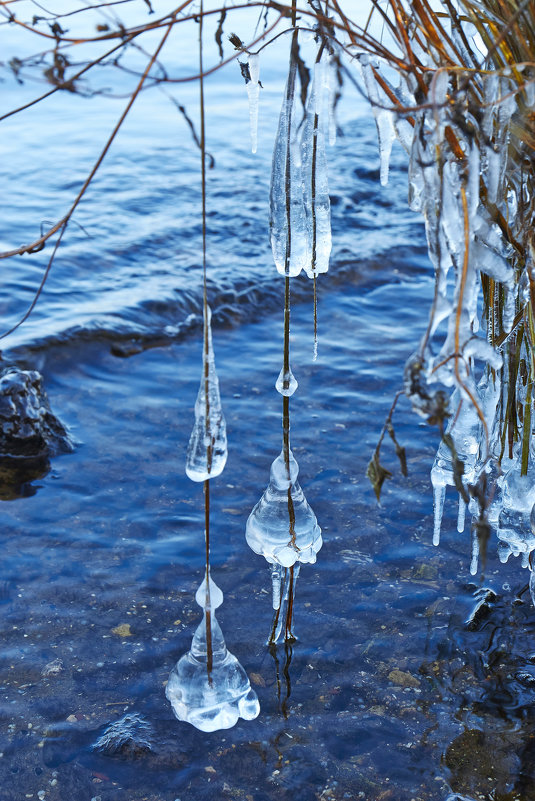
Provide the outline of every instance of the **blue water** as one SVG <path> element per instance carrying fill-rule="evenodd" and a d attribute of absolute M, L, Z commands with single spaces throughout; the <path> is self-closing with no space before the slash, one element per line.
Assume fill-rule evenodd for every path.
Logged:
<path fill-rule="evenodd" d="M 262 706 L 258 720 L 207 736 L 175 720 L 164 696 L 164 684 L 175 661 L 187 650 L 200 615 L 193 598 L 203 566 L 203 493 L 183 475 L 200 367 L 201 249 L 199 155 L 181 116 L 156 87 L 140 97 L 70 225 L 34 313 L 4 344 L 6 358 L 42 371 L 52 407 L 78 442 L 74 453 L 54 458 L 49 471 L 29 484 L 20 498 L 2 502 L 0 705 L 0 800 L 32 798 L 114 801 L 200 801 L 213 798 L 308 801 L 364 798 L 368 801 L 444 801 L 451 788 L 471 798 L 518 801 L 535 797 L 532 747 L 533 617 L 519 566 L 497 564 L 492 543 L 483 583 L 498 596 L 474 628 L 465 627 L 479 582 L 468 575 L 470 539 L 455 532 L 455 498 L 450 497 L 441 548 L 431 546 L 432 504 L 428 474 L 439 437 L 401 402 L 394 418 L 398 438 L 407 448 L 409 478 L 402 479 L 390 441 L 383 446 L 383 462 L 394 474 L 378 505 L 364 473 L 409 356 L 417 344 L 433 289 L 422 224 L 406 207 L 406 158 L 395 149 L 389 187 L 380 188 L 374 122 L 359 95 L 348 89 L 339 114 L 343 134 L 329 152 L 334 247 L 330 273 L 319 281 L 319 358 L 313 363 L 312 286 L 306 278 L 292 281 L 292 365 L 300 386 L 292 401 L 292 445 L 304 490 L 323 530 L 324 545 L 316 565 L 303 567 L 296 595 L 297 644 L 272 656 L 264 647 L 271 616 L 268 569 L 244 544 L 245 520 L 268 482 L 269 466 L 281 447 L 281 403 L 273 387 L 281 365 L 283 283 L 272 265 L 267 232 L 269 169 L 286 57 L 275 55 L 263 65 L 259 154 L 249 153 L 246 94 L 235 63 L 207 80 L 207 145 L 216 162 L 208 177 L 208 289 L 214 312 L 214 343 L 229 437 L 229 464 L 212 488 L 212 573 L 226 595 L 219 617 L 228 645 L 248 670 Z M 59 95 L 2 123 L 3 248 L 34 240 L 42 220 L 56 221 L 68 208 L 126 99 Z M 3 262 L 0 295 L 3 328 L 10 329 L 30 303 L 52 249 Z M 127 712 L 139 713 L 150 725 L 151 751 L 103 756 L 91 749 L 107 725 Z M 13 105 L 37 89 L 5 80 L 2 96 Z M 195 119 L 198 98 L 193 84 L 171 88 Z M 185 47 L 169 55 L 184 72 L 195 51 Z M 131 637 L 113 633 L 122 624 L 130 624 Z"/>

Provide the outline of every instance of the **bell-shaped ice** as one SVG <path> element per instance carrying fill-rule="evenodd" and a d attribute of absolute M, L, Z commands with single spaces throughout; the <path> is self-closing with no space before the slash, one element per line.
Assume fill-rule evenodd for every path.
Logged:
<path fill-rule="evenodd" d="M 211 313 L 208 306 L 204 324 L 203 369 L 199 390 L 195 405 L 195 420 L 187 451 L 186 474 L 193 481 L 201 482 L 220 475 L 225 466 L 227 458 L 227 446 L 226 425 L 222 410 L 211 335 Z"/>
<path fill-rule="evenodd" d="M 252 550 L 264 556 L 269 563 L 290 567 L 297 562 L 313 564 L 322 545 L 321 531 L 315 515 L 307 501 L 297 479 L 299 469 L 290 449 L 288 465 L 282 452 L 271 465 L 270 482 L 262 497 L 253 509 L 248 519 L 246 529 L 246 539 Z"/>
<path fill-rule="evenodd" d="M 258 700 L 245 671 L 234 655 L 227 650 L 222 632 L 214 614 L 214 609 L 221 605 L 223 598 L 222 593 L 210 577 L 208 586 L 205 578 L 197 591 L 196 600 L 204 611 L 203 618 L 194 635 L 190 651 L 182 657 L 171 671 L 166 688 L 166 695 L 177 718 L 192 725 L 202 731 L 208 732 L 229 728 L 235 725 L 240 717 L 246 720 L 252 720 L 259 714 L 260 708 Z"/>

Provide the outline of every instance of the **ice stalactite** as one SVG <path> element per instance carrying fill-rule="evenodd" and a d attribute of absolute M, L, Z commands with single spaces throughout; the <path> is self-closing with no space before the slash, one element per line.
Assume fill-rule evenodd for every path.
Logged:
<path fill-rule="evenodd" d="M 281 275 L 296 276 L 310 263 L 309 242 L 307 234 L 307 218 L 304 202 L 302 168 L 300 146 L 298 133 L 299 125 L 297 106 L 296 83 L 298 54 L 297 31 L 293 36 L 288 77 L 275 142 L 272 165 L 270 195 L 270 231 L 273 256 L 277 270 Z"/>
<path fill-rule="evenodd" d="M 252 153 L 256 153 L 258 141 L 258 124 L 259 94 L 260 90 L 259 73 L 260 66 L 258 54 L 249 54 L 247 62 L 249 70 L 249 79 L 246 83 L 249 105 L 251 147 Z"/>
<path fill-rule="evenodd" d="M 380 181 L 383 186 L 388 183 L 390 157 L 393 143 L 396 136 L 396 131 L 394 123 L 394 114 L 392 110 L 392 102 L 380 87 L 374 74 L 379 70 L 379 63 L 377 59 L 372 59 L 366 52 L 359 55 L 359 61 L 369 99 L 372 105 L 372 109 L 375 119 L 377 128 L 380 160 Z"/>
<path fill-rule="evenodd" d="M 434 501 L 434 522 L 433 545 L 439 545 L 442 516 L 446 490 L 447 486 L 457 486 L 457 482 L 461 481 L 464 487 L 474 479 L 474 471 L 477 455 L 479 450 L 480 428 L 481 424 L 476 409 L 467 399 L 461 400 L 460 392 L 456 390 L 451 400 L 452 417 L 446 433 L 454 442 L 455 454 L 445 440 L 440 443 L 431 472 L 431 482 L 433 487 Z M 459 493 L 459 506 L 457 526 L 460 533 L 464 530 L 466 502 L 461 493 Z"/>
<path fill-rule="evenodd" d="M 335 146 L 337 137 L 336 107 L 339 97 L 339 88 L 338 65 L 335 55 L 330 55 L 327 61 L 324 82 L 328 90 L 328 137 L 330 146 Z"/>
<path fill-rule="evenodd" d="M 195 405 L 195 421 L 187 451 L 186 466 L 186 474 L 193 481 L 201 482 L 220 475 L 225 466 L 227 458 L 227 448 L 226 425 L 222 410 L 212 342 L 211 321 L 211 309 L 206 305 L 205 309 L 203 359 L 203 367 L 200 385 Z"/>
<path fill-rule="evenodd" d="M 203 610 L 203 618 L 194 635 L 190 651 L 181 658 L 171 672 L 166 687 L 166 695 L 177 718 L 191 724 L 201 731 L 210 732 L 234 726 L 240 717 L 246 720 L 253 720 L 260 712 L 257 696 L 251 688 L 246 672 L 233 654 L 228 651 L 222 632 L 215 616 L 215 610 L 223 603 L 223 594 L 209 575 L 209 582 L 204 578 L 196 594 L 196 601 Z"/>
<path fill-rule="evenodd" d="M 505 476 L 503 482 L 502 506 L 497 523 L 497 535 L 501 544 L 500 551 L 500 558 L 505 562 L 510 555 L 521 556 L 523 567 L 527 567 L 530 555 L 535 548 L 535 534 L 532 529 L 535 518 L 533 511 L 535 503 L 535 465 L 531 464 L 526 475 L 522 475 L 518 464 L 513 464 Z"/>

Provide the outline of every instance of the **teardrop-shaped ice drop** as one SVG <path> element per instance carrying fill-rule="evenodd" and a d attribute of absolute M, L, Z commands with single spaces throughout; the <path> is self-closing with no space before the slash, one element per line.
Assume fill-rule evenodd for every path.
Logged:
<path fill-rule="evenodd" d="M 290 367 L 286 372 L 283 367 L 275 384 L 277 391 L 282 395 L 287 397 L 292 396 L 298 387 L 298 383 L 293 374 L 293 373 Z"/>
<path fill-rule="evenodd" d="M 246 528 L 246 539 L 253 551 L 264 556 L 269 563 L 290 567 L 298 561 L 302 563 L 312 563 L 316 561 L 316 556 L 322 545 L 321 531 L 314 513 L 307 501 L 297 480 L 298 466 L 290 450 L 288 465 L 282 452 L 271 466 L 270 482 L 262 497 L 250 514 Z"/>
<path fill-rule="evenodd" d="M 203 371 L 195 406 L 195 420 L 187 451 L 186 474 L 191 480 L 201 482 L 220 475 L 224 468 L 227 458 L 227 448 L 226 425 L 222 410 L 219 391 L 219 383 L 215 366 L 210 320 L 211 315 L 209 307 L 204 326 Z"/>

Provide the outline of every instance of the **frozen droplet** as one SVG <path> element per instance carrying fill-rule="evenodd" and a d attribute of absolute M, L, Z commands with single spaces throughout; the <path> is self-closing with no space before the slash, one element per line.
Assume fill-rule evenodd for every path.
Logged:
<path fill-rule="evenodd" d="M 209 307 L 204 325 L 203 370 L 198 394 L 195 405 L 195 420 L 187 451 L 186 466 L 186 474 L 191 480 L 200 482 L 218 476 L 223 471 L 227 458 L 227 448 L 226 425 L 222 410 L 219 391 L 219 383 L 216 371 L 212 341 L 210 320 L 211 315 Z"/>
<path fill-rule="evenodd" d="M 264 556 L 269 563 L 291 568 L 296 562 L 313 563 L 322 544 L 321 530 L 297 480 L 298 466 L 290 450 L 287 463 L 282 452 L 275 460 L 271 467 L 270 483 L 248 518 L 246 529 L 246 539 L 253 551 Z"/>
<path fill-rule="evenodd" d="M 220 626 L 215 617 L 213 610 L 222 603 L 223 595 L 210 577 L 208 595 L 206 577 L 197 592 L 196 599 L 204 611 L 203 618 L 194 635 L 190 651 L 183 656 L 171 671 L 165 693 L 178 719 L 189 723 L 201 731 L 209 732 L 233 727 L 240 717 L 248 721 L 258 716 L 260 709 L 257 697 L 251 686 L 245 671 L 234 655 L 228 652 Z M 207 596 L 211 599 L 207 605 Z"/>
<path fill-rule="evenodd" d="M 293 374 L 291 368 L 285 371 L 283 366 L 275 385 L 277 390 L 282 396 L 292 396 L 298 387 L 298 383 Z"/>

